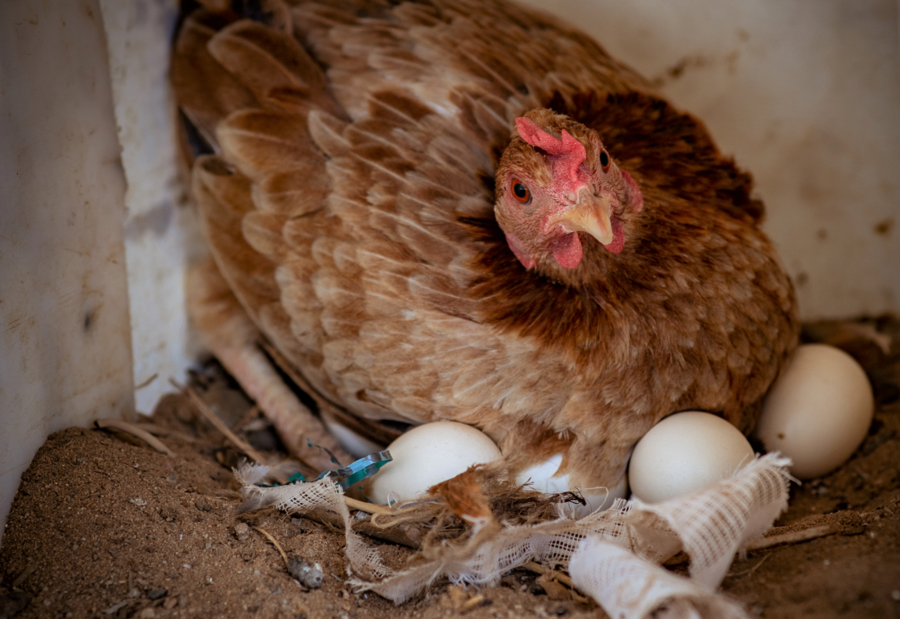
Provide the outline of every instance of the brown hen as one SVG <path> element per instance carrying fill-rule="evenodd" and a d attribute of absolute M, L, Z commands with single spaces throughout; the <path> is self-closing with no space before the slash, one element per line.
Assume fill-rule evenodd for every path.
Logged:
<path fill-rule="evenodd" d="M 291 450 L 317 468 L 329 464 L 309 442 L 341 451 L 312 414 L 287 388 L 256 345 L 260 340 L 316 399 L 323 417 L 382 442 L 394 435 L 384 419 L 414 424 L 448 418 L 475 425 L 497 441 L 515 472 L 561 453 L 560 475 L 568 474 L 574 486 L 614 485 L 621 479 L 633 444 L 662 417 L 687 408 L 716 412 L 747 433 L 756 421 L 761 401 L 798 339 L 793 288 L 760 224 L 764 206 L 751 197 L 751 179 L 720 154 L 700 121 L 672 108 L 644 79 L 616 61 L 588 36 L 539 12 L 497 0 L 349 1 L 330 3 L 255 2 L 247 16 L 204 9 L 189 14 L 180 31 L 173 56 L 172 81 L 190 133 L 211 150 L 193 161 L 193 190 L 214 261 L 192 273 L 192 314 L 212 349 L 271 417 Z"/>

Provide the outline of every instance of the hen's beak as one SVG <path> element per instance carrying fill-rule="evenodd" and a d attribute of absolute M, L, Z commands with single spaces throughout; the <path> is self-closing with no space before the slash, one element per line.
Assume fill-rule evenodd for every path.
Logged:
<path fill-rule="evenodd" d="M 547 220 L 548 228 L 558 224 L 562 226 L 567 232 L 584 232 L 591 235 L 604 246 L 610 244 L 613 239 L 613 232 L 610 217 L 611 207 L 609 195 L 596 196 L 592 194 L 582 195 L 575 204 L 552 216 Z"/>

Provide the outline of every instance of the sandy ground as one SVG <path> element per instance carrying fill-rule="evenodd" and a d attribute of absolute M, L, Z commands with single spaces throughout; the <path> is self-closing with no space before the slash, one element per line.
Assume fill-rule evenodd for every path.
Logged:
<path fill-rule="evenodd" d="M 343 533 L 313 521 L 269 511 L 236 517 L 235 486 L 230 468 L 237 456 L 183 395 L 174 394 L 162 399 L 151 421 L 169 431 L 162 439 L 175 453 L 170 458 L 125 435 L 70 427 L 49 437 L 26 472 L 8 520 L 0 556 L 0 617 L 222 617 L 299 618 L 401 617 L 430 618 L 464 615 L 473 619 L 540 617 L 606 617 L 593 602 L 586 603 L 558 586 L 541 587 L 536 574 L 519 569 L 506 576 L 498 587 L 467 592 L 439 582 L 425 594 L 399 607 L 373 594 L 357 594 L 345 581 Z M 807 339 L 835 343 L 854 355 L 868 371 L 878 403 L 870 434 L 852 459 L 831 475 L 792 488 L 790 507 L 776 525 L 802 531 L 813 525 L 832 524 L 833 535 L 758 551 L 735 560 L 721 588 L 755 615 L 766 617 L 900 617 L 900 321 L 887 319 L 806 325 Z M 241 423 L 246 437 L 260 450 L 277 450 L 279 444 L 264 421 L 246 413 L 253 408 L 240 391 L 212 365 L 197 381 L 204 389 L 204 398 L 229 424 Z M 320 589 L 306 590 L 289 575 L 277 550 L 252 526 L 269 532 L 289 554 L 321 565 L 325 580 Z M 414 551 L 372 539 L 390 566 L 401 567 Z"/>

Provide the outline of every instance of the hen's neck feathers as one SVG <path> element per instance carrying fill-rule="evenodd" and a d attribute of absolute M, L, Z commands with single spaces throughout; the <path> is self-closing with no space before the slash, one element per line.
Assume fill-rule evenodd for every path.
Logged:
<path fill-rule="evenodd" d="M 568 346 L 579 364 L 602 364 L 606 353 L 604 339 L 617 337 L 616 324 L 626 325 L 625 315 L 652 323 L 673 310 L 666 298 L 681 294 L 702 262 L 717 264 L 726 248 L 769 244 L 756 227 L 763 215 L 763 204 L 751 197 L 752 181 L 750 175 L 737 169 L 731 160 L 722 156 L 709 138 L 701 122 L 653 96 L 636 93 L 600 99 L 591 94 L 566 98 L 550 98 L 545 105 L 596 131 L 619 167 L 634 176 L 645 198 L 642 212 L 624 214 L 625 248 L 619 255 L 610 253 L 596 241 L 583 235 L 584 258 L 576 269 L 564 269 L 551 261 L 531 271 L 524 269 L 511 252 L 494 218 L 471 220 L 484 248 L 477 259 L 480 275 L 470 287 L 470 294 L 479 301 L 481 318 L 502 328 L 537 337 L 550 346 Z"/>

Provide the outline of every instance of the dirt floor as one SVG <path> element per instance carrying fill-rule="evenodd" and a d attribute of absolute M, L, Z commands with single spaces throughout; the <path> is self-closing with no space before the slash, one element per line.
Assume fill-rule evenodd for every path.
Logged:
<path fill-rule="evenodd" d="M 606 617 L 602 610 L 552 583 L 542 587 L 536 574 L 520 569 L 506 576 L 498 587 L 467 592 L 442 582 L 420 597 L 398 607 L 374 594 L 356 594 L 345 581 L 342 532 L 312 521 L 271 511 L 235 517 L 235 485 L 230 469 L 237 456 L 183 394 L 174 394 L 162 399 L 151 422 L 168 430 L 161 438 L 175 455 L 168 457 L 129 437 L 104 431 L 72 428 L 51 435 L 26 472 L 11 511 L 0 551 L 0 617 L 223 617 L 298 618 L 403 617 L 428 618 L 464 615 L 473 619 L 539 617 Z M 811 525 L 832 524 L 832 535 L 757 551 L 735 561 L 721 589 L 743 603 L 751 614 L 766 617 L 900 617 L 900 321 L 884 318 L 846 323 L 807 324 L 805 338 L 837 344 L 855 356 L 868 371 L 878 406 L 869 435 L 853 458 L 833 474 L 793 488 L 789 510 L 776 523 L 783 531 L 808 529 Z M 278 450 L 277 439 L 237 388 L 212 365 L 196 378 L 209 405 L 261 450 Z M 321 565 L 325 577 L 321 588 L 308 590 L 290 576 L 275 547 L 252 526 L 267 531 L 292 555 Z M 414 551 L 372 539 L 390 566 L 401 567 Z"/>

